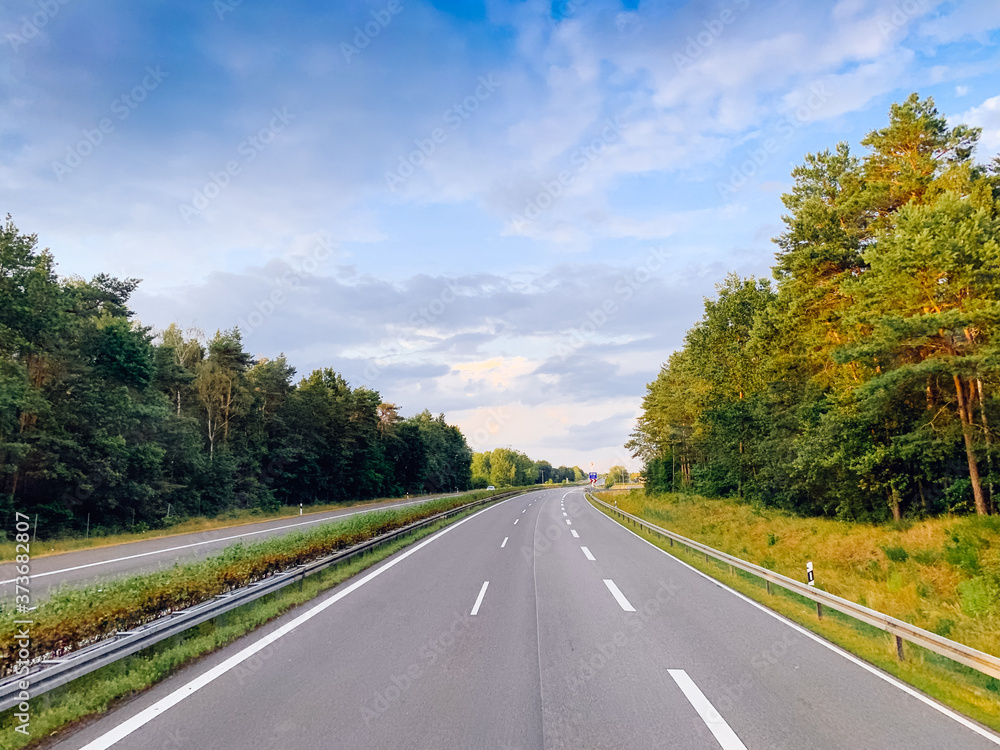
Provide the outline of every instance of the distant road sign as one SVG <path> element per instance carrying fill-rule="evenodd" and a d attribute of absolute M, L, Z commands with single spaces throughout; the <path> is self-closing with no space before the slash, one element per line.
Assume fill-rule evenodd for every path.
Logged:
<path fill-rule="evenodd" d="M 597 481 L 598 474 L 595 472 L 590 472 L 589 475 L 589 479 L 591 484 L 595 484 Z"/>

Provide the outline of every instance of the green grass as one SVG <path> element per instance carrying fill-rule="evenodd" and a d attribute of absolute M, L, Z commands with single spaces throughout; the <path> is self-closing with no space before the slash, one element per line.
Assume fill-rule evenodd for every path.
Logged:
<path fill-rule="evenodd" d="M 207 559 L 174 566 L 160 571 L 91 584 L 85 587 L 67 587 L 53 591 L 46 598 L 31 602 L 38 607 L 32 614 L 32 652 L 35 659 L 51 658 L 121 631 L 130 630 L 171 612 L 185 608 L 287 569 L 319 558 L 475 500 L 489 497 L 494 493 L 479 491 L 459 496 L 443 497 L 413 506 L 379 509 L 248 544 L 235 544 Z M 24 619 L 14 611 L 12 601 L 6 601 L 6 611 L 0 613 L 0 663 L 6 672 L 14 667 L 16 649 L 14 620 Z"/>
<path fill-rule="evenodd" d="M 407 546 L 481 509 L 473 508 L 382 545 L 372 552 L 326 569 L 271 594 L 153 646 L 140 653 L 118 661 L 60 688 L 33 699 L 31 703 L 31 736 L 26 738 L 12 729 L 16 726 L 13 709 L 0 715 L 0 750 L 17 750 L 37 745 L 71 725 L 106 713 L 124 700 L 149 688 L 195 660 L 231 643 L 247 633 L 345 581 Z"/>
<path fill-rule="evenodd" d="M 706 563 L 704 555 L 660 536 L 629 525 L 628 528 L 671 555 L 803 626 L 993 730 L 1000 731 L 1000 681 L 914 645 L 905 644 L 905 660 L 901 662 L 896 658 L 894 637 L 882 631 L 825 607 L 822 620 L 818 618 L 814 602 L 772 584 L 772 594 L 768 594 L 764 580 L 709 558 Z M 716 545 L 695 533 L 686 533 L 676 528 L 678 518 L 684 515 L 684 508 L 672 508 L 668 519 L 663 519 L 664 509 L 660 508 L 660 518 L 650 518 L 640 513 L 633 513 L 657 525 L 718 549 Z M 616 496 L 619 508 L 631 513 L 620 496 Z M 596 508 L 613 519 L 618 520 L 601 506 L 595 504 Z M 745 555 L 729 552 L 746 560 Z M 814 519 L 800 519 L 810 523 Z"/>
<path fill-rule="evenodd" d="M 197 516 L 180 519 L 164 528 L 147 530 L 142 532 L 129 532 L 95 535 L 89 537 L 75 536 L 36 540 L 32 548 L 32 559 L 85 549 L 100 548 L 151 539 L 175 536 L 287 518 L 298 518 L 299 507 L 283 506 L 274 512 L 264 512 L 257 509 L 235 509 L 214 517 Z M 355 508 L 373 507 L 398 502 L 406 502 L 407 498 L 380 498 L 366 501 L 312 505 L 303 511 L 303 516 Z M 8 539 L 0 542 L 0 562 L 11 562 L 15 557 L 15 544 L 12 540 L 12 534 L 8 533 Z M 442 495 L 427 495 L 408 498 L 418 500 L 423 497 L 429 500 Z"/>

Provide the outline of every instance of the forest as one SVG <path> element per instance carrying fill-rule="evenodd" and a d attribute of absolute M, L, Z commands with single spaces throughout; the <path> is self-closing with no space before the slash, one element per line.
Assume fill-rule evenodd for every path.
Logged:
<path fill-rule="evenodd" d="M 781 198 L 786 209 L 770 279 L 728 275 L 704 306 L 704 313 L 647 388 L 640 416 L 627 447 L 643 460 L 647 492 L 678 491 L 739 498 L 804 514 L 876 522 L 950 513 L 995 514 L 1000 480 L 1000 393 L 1000 156 L 985 165 L 974 160 L 980 129 L 948 123 L 931 100 L 914 95 L 890 108 L 888 126 L 867 133 L 859 156 L 845 143 L 809 156 L 792 171 L 793 187 Z"/>
<path fill-rule="evenodd" d="M 158 334 L 134 320 L 128 303 L 139 282 L 101 274 L 90 280 L 57 277 L 52 253 L 37 248 L 37 236 L 21 233 L 9 216 L 0 232 L 0 511 L 5 517 L 15 510 L 38 517 L 38 535 L 43 537 L 77 532 L 106 533 L 160 527 L 185 516 L 217 514 L 235 509 L 273 510 L 281 506 L 470 489 L 472 452 L 459 429 L 426 411 L 405 419 L 374 390 L 352 387 L 333 369 L 317 370 L 294 383 L 295 371 L 283 357 L 254 359 L 245 349 L 239 329 L 216 332 L 210 339 L 172 324 Z"/>
<path fill-rule="evenodd" d="M 538 483 L 557 483 L 581 481 L 586 477 L 579 467 L 553 466 L 547 461 L 535 461 L 522 452 L 509 448 L 497 448 L 491 451 L 473 454 L 471 468 L 473 488 L 482 488 L 492 485 L 496 487 L 521 486 Z"/>

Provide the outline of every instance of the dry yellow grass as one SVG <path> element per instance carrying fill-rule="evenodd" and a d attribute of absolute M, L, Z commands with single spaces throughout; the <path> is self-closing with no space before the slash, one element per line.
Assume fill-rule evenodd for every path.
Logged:
<path fill-rule="evenodd" d="M 924 520 L 897 527 L 862 524 L 829 519 L 808 518 L 728 500 L 682 495 L 647 496 L 642 492 L 599 494 L 605 501 L 615 500 L 621 509 L 687 537 L 798 580 L 805 580 L 806 562 L 813 561 L 817 585 L 830 592 L 992 654 L 1000 655 L 1000 532 L 1000 519 L 946 518 Z"/>

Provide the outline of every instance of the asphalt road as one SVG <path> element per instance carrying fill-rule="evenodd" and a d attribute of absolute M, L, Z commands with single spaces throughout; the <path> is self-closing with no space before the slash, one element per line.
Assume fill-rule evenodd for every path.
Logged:
<path fill-rule="evenodd" d="M 981 749 L 1000 747 L 999 738 L 670 557 L 584 503 L 581 490 L 556 489 L 517 497 L 486 509 L 401 552 L 376 567 L 182 672 L 56 744 L 55 748 L 295 749 L 299 748 L 570 749 L 676 748 L 680 750 Z"/>
<path fill-rule="evenodd" d="M 31 591 L 34 598 L 43 596 L 51 589 L 62 585 L 79 586 L 118 577 L 168 568 L 179 562 L 189 562 L 205 558 L 239 542 L 253 542 L 310 528 L 326 521 L 387 508 L 419 504 L 441 496 L 432 496 L 304 515 L 199 532 L 158 538 L 43 557 L 33 557 L 31 563 Z M 0 563 L 0 602 L 14 596 L 15 562 Z"/>

